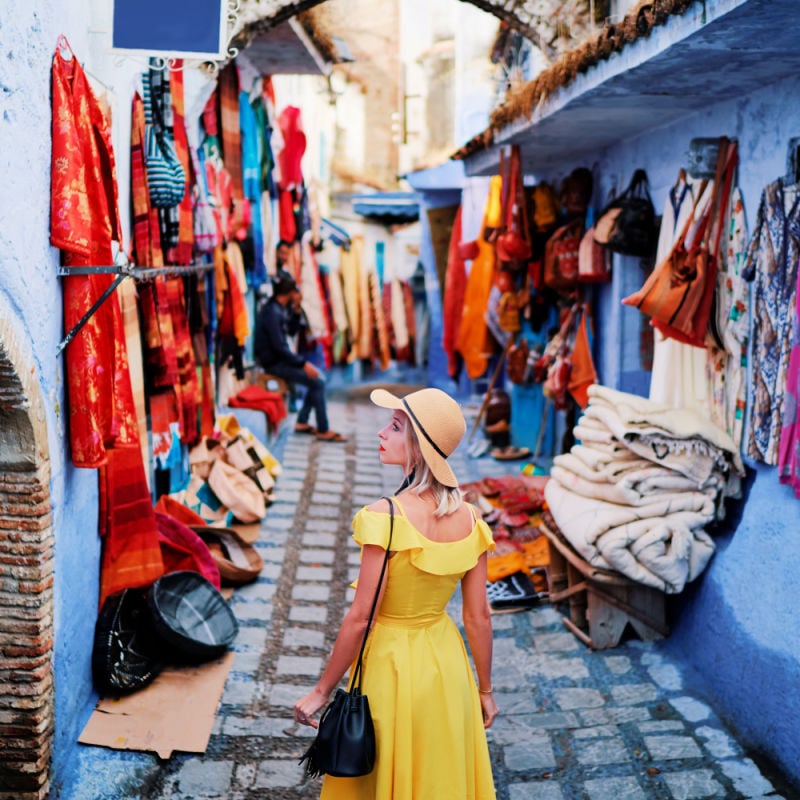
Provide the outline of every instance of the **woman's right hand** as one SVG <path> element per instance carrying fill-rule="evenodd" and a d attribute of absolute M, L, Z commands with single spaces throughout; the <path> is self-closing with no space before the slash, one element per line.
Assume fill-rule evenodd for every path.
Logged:
<path fill-rule="evenodd" d="M 492 724 L 499 712 L 497 705 L 494 698 L 493 694 L 480 693 L 479 695 L 482 709 L 484 724 L 484 728 L 489 728 Z"/>

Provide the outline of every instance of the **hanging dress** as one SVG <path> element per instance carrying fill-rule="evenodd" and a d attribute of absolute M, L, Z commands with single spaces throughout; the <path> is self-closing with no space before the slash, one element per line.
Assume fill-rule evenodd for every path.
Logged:
<path fill-rule="evenodd" d="M 61 249 L 65 267 L 109 266 L 114 263 L 113 242 L 122 243 L 117 203 L 116 171 L 109 120 L 76 57 L 66 59 L 57 48 L 52 65 L 52 149 L 50 241 L 52 245 Z M 138 424 L 131 388 L 122 318 L 118 297 L 113 292 L 75 336 L 64 350 L 69 402 L 69 427 L 72 462 L 76 467 L 95 468 L 107 462 L 107 448 L 113 445 L 139 445 Z M 100 297 L 112 282 L 112 276 L 104 274 L 65 277 L 63 285 L 65 330 L 70 331 Z"/>
<path fill-rule="evenodd" d="M 747 355 L 749 332 L 750 287 L 742 276 L 747 250 L 746 223 L 742 195 L 736 186 L 732 191 L 728 211 L 725 217 L 727 246 L 721 250 L 717 282 L 715 324 L 723 349 L 711 345 L 707 350 L 707 379 L 712 421 L 730 434 L 737 446 L 741 448 L 747 387 Z"/>
<path fill-rule="evenodd" d="M 446 608 L 463 575 L 474 567 L 482 553 L 494 547 L 489 526 L 476 518 L 471 532 L 463 539 L 447 543 L 428 540 L 411 523 L 395 497 L 395 520 L 384 597 L 365 650 L 362 691 L 368 696 L 376 733 L 377 753 L 376 766 L 369 775 L 358 778 L 324 778 L 320 800 L 494 800 L 495 792 L 479 696 L 464 643 Z M 374 512 L 364 508 L 354 518 L 354 539 L 360 546 L 371 544 L 386 548 L 391 520 L 388 512 Z"/>
<path fill-rule="evenodd" d="M 484 238 L 485 225 L 477 239 L 478 253 L 472 262 L 467 280 L 464 297 L 464 304 L 456 346 L 457 350 L 463 358 L 468 377 L 473 380 L 479 378 L 486 371 L 489 355 L 494 350 L 486 321 L 486 316 L 495 264 L 495 246 Z M 497 195 L 501 180 L 500 176 L 493 176 L 491 180 L 492 186 L 487 203 L 486 225 L 489 221 L 489 213 L 493 203 L 492 198 Z"/>
<path fill-rule="evenodd" d="M 704 349 L 692 346 L 665 336 L 656 329 L 654 333 L 654 350 L 649 399 L 677 408 L 691 408 L 708 417 L 706 370 L 706 353 Z M 698 189 L 699 181 L 693 183 L 681 177 L 670 192 L 664 209 L 657 248 L 656 263 L 661 263 L 669 254 L 687 219 L 691 216 L 694 204 L 694 194 Z M 713 182 L 709 180 L 704 196 L 700 199 L 695 212 L 695 220 L 701 219 L 704 210 L 711 198 Z M 693 241 L 694 231 L 691 227 L 685 240 Z"/>
<path fill-rule="evenodd" d="M 791 328 L 797 288 L 797 266 L 800 255 L 800 191 L 796 192 L 791 206 L 787 209 L 784 184 L 781 178 L 764 188 L 759 208 L 754 234 L 749 247 L 743 277 L 754 284 L 753 297 L 752 394 L 753 400 L 747 449 L 748 455 L 767 464 L 776 465 L 778 458 L 781 424 L 784 414 L 784 392 L 791 348 Z"/>

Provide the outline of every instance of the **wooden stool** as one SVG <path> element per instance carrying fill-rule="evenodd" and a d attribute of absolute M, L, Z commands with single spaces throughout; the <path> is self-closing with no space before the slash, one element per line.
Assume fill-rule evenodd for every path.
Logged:
<path fill-rule="evenodd" d="M 619 573 L 594 567 L 583 559 L 563 536 L 541 524 L 540 528 L 548 540 L 550 557 L 549 576 L 549 600 L 554 603 L 567 599 L 569 607 L 569 618 L 563 618 L 563 624 L 591 649 L 605 649 L 618 645 L 627 625 L 643 640 L 648 641 L 663 638 L 669 634 L 665 616 L 665 597 L 663 592 L 633 581 Z"/>

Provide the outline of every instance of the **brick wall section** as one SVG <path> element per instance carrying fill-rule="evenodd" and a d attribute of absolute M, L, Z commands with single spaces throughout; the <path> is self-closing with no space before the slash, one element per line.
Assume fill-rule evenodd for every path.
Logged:
<path fill-rule="evenodd" d="M 32 379 L 30 370 L 15 369 L 22 362 L 15 351 L 13 334 L 5 322 L 0 322 L 0 427 L 3 431 L 0 453 L 0 800 L 43 800 L 48 796 L 50 752 L 54 720 L 53 659 L 53 539 L 49 484 L 49 461 L 40 455 L 47 451 L 39 445 L 47 441 L 43 414 L 35 412 L 40 409 L 38 385 L 24 385 Z"/>

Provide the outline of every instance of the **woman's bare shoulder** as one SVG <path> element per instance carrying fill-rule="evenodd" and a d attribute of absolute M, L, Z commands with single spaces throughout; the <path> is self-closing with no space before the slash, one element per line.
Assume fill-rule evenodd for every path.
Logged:
<path fill-rule="evenodd" d="M 365 507 L 367 511 L 374 512 L 378 512 L 389 513 L 389 506 L 386 498 L 382 497 Z"/>

